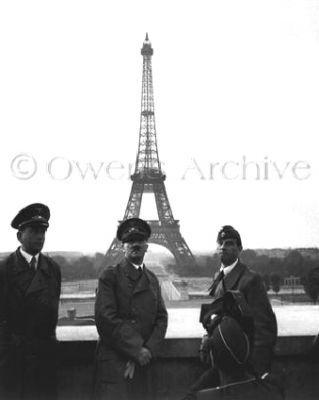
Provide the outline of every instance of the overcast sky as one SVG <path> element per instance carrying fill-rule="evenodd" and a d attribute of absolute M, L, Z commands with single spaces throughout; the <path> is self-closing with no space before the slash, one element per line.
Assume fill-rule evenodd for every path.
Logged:
<path fill-rule="evenodd" d="M 0 7 L 0 127 L 2 142 L 0 153 L 1 200 L 0 215 L 1 252 L 13 250 L 17 244 L 15 232 L 9 225 L 17 210 L 32 202 L 45 202 L 51 209 L 51 222 L 47 237 L 46 250 L 69 250 L 89 252 L 105 252 L 114 237 L 118 221 L 123 217 L 131 188 L 130 170 L 134 165 L 138 144 L 142 66 L 141 48 L 147 31 L 154 50 L 152 61 L 157 135 L 160 159 L 167 176 L 165 184 L 174 216 L 180 223 L 182 234 L 193 252 L 214 249 L 216 234 L 221 225 L 232 224 L 241 232 L 244 247 L 255 248 L 319 246 L 318 188 L 319 168 L 318 149 L 319 117 L 319 1 L 310 0 L 226 1 L 201 0 L 139 1 L 42 1 L 2 1 Z M 145 196 L 141 217 L 155 217 L 153 197 Z"/>

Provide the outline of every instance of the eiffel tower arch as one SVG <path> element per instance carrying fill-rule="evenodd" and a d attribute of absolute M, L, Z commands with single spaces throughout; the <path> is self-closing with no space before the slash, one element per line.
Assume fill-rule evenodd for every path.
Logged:
<path fill-rule="evenodd" d="M 169 250 L 173 255 L 178 266 L 186 272 L 191 272 L 196 270 L 196 262 L 193 255 L 186 242 L 182 236 L 180 230 L 179 221 L 174 219 L 165 186 L 165 181 L 166 177 L 161 168 L 158 153 L 155 119 L 152 74 L 152 60 L 153 50 L 147 34 L 140 53 L 143 55 L 143 68 L 140 125 L 138 150 L 136 158 L 134 174 L 131 176 L 132 186 L 129 198 L 123 219 L 120 223 L 124 220 L 134 217 L 139 217 L 141 208 L 142 199 L 144 193 L 150 193 L 154 194 L 158 218 L 157 220 L 148 220 L 152 230 L 152 232 L 149 242 L 163 246 Z M 121 260 L 123 253 L 121 247 L 121 243 L 115 238 L 112 242 L 106 254 L 106 265 L 113 265 Z"/>

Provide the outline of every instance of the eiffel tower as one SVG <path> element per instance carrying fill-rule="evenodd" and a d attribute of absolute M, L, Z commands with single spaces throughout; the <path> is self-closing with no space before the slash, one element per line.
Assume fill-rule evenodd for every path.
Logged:
<path fill-rule="evenodd" d="M 140 213 L 142 198 L 144 193 L 153 193 L 155 198 L 158 220 L 147 220 L 151 227 L 152 232 L 149 242 L 163 246 L 169 250 L 175 258 L 176 263 L 182 270 L 190 272 L 195 270 L 196 266 L 196 262 L 192 253 L 180 232 L 179 221 L 174 219 L 168 198 L 164 182 L 166 177 L 162 171 L 158 153 L 155 123 L 152 72 L 152 61 L 153 50 L 147 34 L 141 52 L 143 57 L 143 73 L 139 139 L 139 143 L 135 166 L 135 170 L 131 178 L 133 182 L 130 195 L 125 212 L 123 220 L 134 217 L 139 217 Z M 112 243 L 106 254 L 106 265 L 113 265 L 120 261 L 123 256 L 121 249 L 121 243 L 115 238 Z"/>

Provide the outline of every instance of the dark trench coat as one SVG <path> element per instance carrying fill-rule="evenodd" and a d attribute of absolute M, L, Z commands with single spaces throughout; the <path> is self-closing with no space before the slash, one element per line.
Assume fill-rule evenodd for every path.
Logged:
<path fill-rule="evenodd" d="M 59 300 L 61 285 L 61 277 L 60 268 L 57 263 L 47 256 L 40 253 L 37 270 L 34 274 L 19 250 L 13 253 L 0 264 L 0 398 L 13 399 L 47 400 L 56 398 L 56 338 L 55 333 L 58 317 Z"/>
<path fill-rule="evenodd" d="M 145 398 L 149 400 L 152 396 L 152 371 L 154 360 L 157 355 L 159 346 L 165 335 L 167 327 L 167 313 L 157 277 L 145 267 L 140 278 L 136 270 L 125 258 L 121 263 L 104 271 L 99 280 L 95 309 L 96 326 L 100 337 L 96 351 L 95 398 L 113 400 L 141 399 Z M 139 351 L 143 345 L 151 351 L 153 357 L 150 365 L 140 367 L 137 362 Z M 123 378 L 127 361 L 134 361 L 136 366 L 133 380 Z"/>
<path fill-rule="evenodd" d="M 252 357 L 253 363 L 257 373 L 261 375 L 270 371 L 274 348 L 277 337 L 277 324 L 276 317 L 273 311 L 266 291 L 261 278 L 257 273 L 251 270 L 245 265 L 239 261 L 235 267 L 224 277 L 224 283 L 220 282 L 215 291 L 214 297 L 217 298 L 223 295 L 225 290 L 240 290 L 243 294 L 252 312 L 254 320 L 254 345 Z"/>

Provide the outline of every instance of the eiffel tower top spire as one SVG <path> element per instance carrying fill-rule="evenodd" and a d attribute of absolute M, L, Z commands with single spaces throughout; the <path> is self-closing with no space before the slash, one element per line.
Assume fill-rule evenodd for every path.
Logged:
<path fill-rule="evenodd" d="M 152 76 L 152 61 L 153 49 L 149 40 L 148 33 L 146 35 L 141 52 L 143 59 L 143 71 L 142 84 L 141 105 L 139 142 L 134 175 L 132 175 L 132 180 L 146 179 L 145 177 L 153 178 L 166 179 L 162 172 L 158 154 L 154 107 L 153 83 Z"/>
<path fill-rule="evenodd" d="M 148 55 L 152 56 L 153 54 L 153 50 L 151 46 L 151 44 L 149 40 L 148 33 L 146 33 L 146 36 L 144 41 L 143 46 L 141 50 L 141 54 L 144 56 L 144 55 Z"/>

